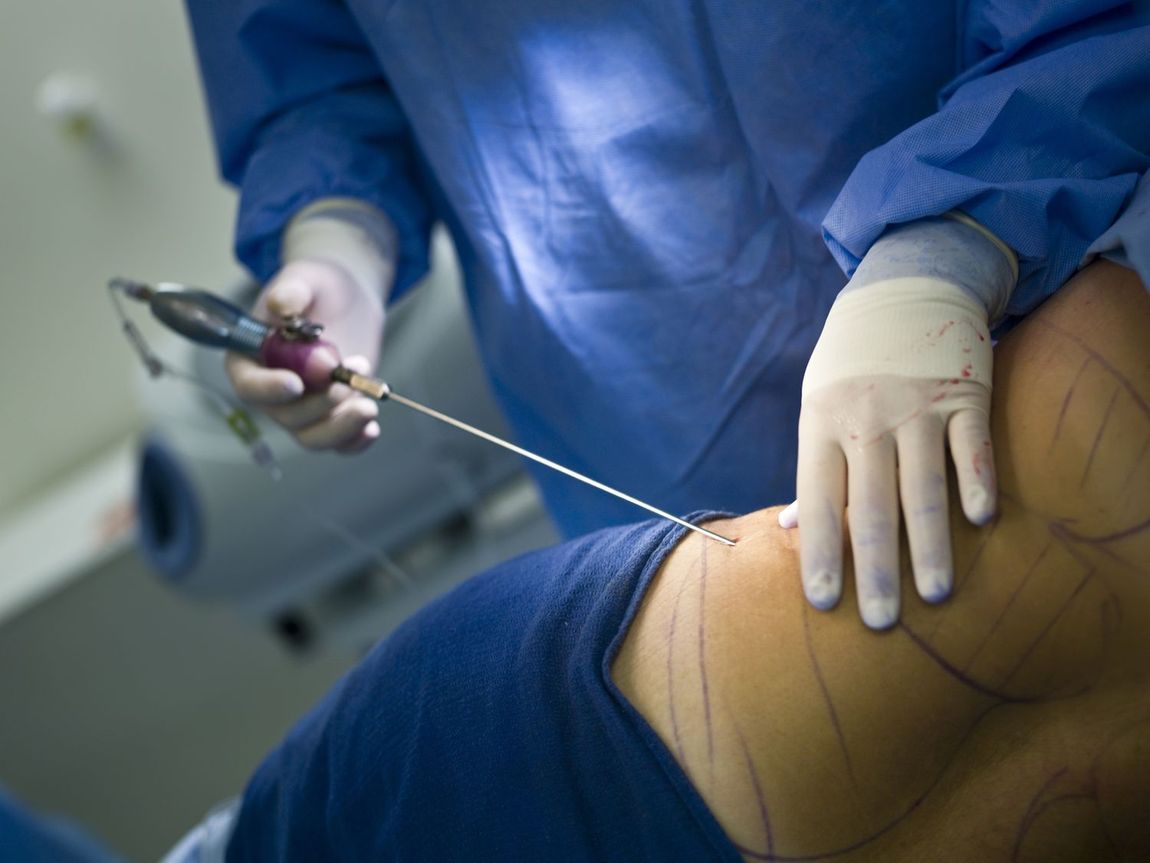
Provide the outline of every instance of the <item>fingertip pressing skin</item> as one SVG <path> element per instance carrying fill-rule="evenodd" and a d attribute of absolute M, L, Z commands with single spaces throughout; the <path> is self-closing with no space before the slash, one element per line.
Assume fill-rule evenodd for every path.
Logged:
<path fill-rule="evenodd" d="M 895 442 L 885 435 L 848 456 L 848 474 L 849 522 L 859 610 L 866 625 L 876 630 L 893 625 L 898 615 L 899 529 Z"/>
<path fill-rule="evenodd" d="M 882 596 L 878 595 L 862 598 L 860 593 L 859 606 L 860 615 L 866 627 L 876 630 L 890 629 L 897 621 L 899 616 L 899 601 L 897 592 L 892 596 Z"/>
<path fill-rule="evenodd" d="M 950 596 L 953 584 L 953 570 L 923 570 L 916 568 L 914 574 L 914 578 L 917 591 L 924 601 L 931 604 L 937 604 L 942 602 Z"/>
<path fill-rule="evenodd" d="M 992 521 L 996 513 L 996 500 L 992 493 L 980 485 L 974 485 L 965 490 L 961 491 L 962 503 L 965 516 L 974 526 L 983 526 Z"/>
<path fill-rule="evenodd" d="M 841 449 L 831 441 L 815 445 L 814 455 L 806 460 L 800 457 L 798 481 L 798 499 L 803 501 L 803 526 L 800 532 L 800 567 L 804 592 L 809 602 L 819 610 L 828 610 L 838 603 L 842 589 L 842 521 L 846 492 L 845 483 L 846 463 Z"/>
<path fill-rule="evenodd" d="M 790 504 L 778 513 L 778 526 L 785 530 L 789 530 L 798 526 L 798 501 L 796 500 Z"/>
<path fill-rule="evenodd" d="M 927 414 L 916 422 L 904 424 L 897 434 L 899 481 L 899 488 L 916 590 L 926 602 L 939 603 L 949 595 L 952 581 L 952 559 L 948 507 L 943 423 L 940 418 Z"/>
<path fill-rule="evenodd" d="M 948 436 L 958 481 L 959 495 L 965 517 L 974 525 L 981 526 L 990 522 L 996 513 L 997 493 L 996 475 L 987 414 L 970 410 L 957 413 L 950 421 L 948 428 Z"/>
<path fill-rule="evenodd" d="M 841 580 L 831 570 L 821 569 L 803 578 L 803 587 L 807 600 L 816 608 L 824 611 L 833 608 L 838 602 L 841 596 Z"/>
<path fill-rule="evenodd" d="M 804 593 L 811 605 L 820 610 L 828 610 L 837 605 L 842 593 L 842 517 L 835 517 L 834 512 L 842 512 L 829 505 L 824 508 L 824 517 L 820 520 L 809 515 L 800 534 L 800 568 Z"/>

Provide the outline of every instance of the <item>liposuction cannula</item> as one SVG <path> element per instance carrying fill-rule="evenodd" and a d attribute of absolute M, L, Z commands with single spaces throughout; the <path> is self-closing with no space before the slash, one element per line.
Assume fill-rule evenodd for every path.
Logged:
<path fill-rule="evenodd" d="M 527 458 L 728 546 L 735 546 L 734 541 L 683 519 L 562 465 L 397 393 L 384 381 L 354 372 L 341 364 L 339 352 L 334 345 L 320 338 L 322 325 L 300 318 L 290 318 L 277 326 L 255 319 L 230 302 L 206 291 L 169 283 L 154 286 L 122 278 L 113 278 L 109 283 L 110 288 L 149 305 L 153 315 L 171 329 L 199 344 L 239 352 L 257 359 L 268 367 L 288 369 L 299 375 L 309 391 L 321 390 L 333 382 L 342 383 L 363 394 L 380 401 L 393 401 Z"/>

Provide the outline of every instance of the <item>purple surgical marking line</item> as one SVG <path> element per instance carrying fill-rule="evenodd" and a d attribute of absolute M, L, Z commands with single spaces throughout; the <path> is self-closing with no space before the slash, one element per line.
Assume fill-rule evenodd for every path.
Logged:
<path fill-rule="evenodd" d="M 989 530 L 984 531 L 981 541 L 967 568 L 961 577 L 957 579 L 955 587 L 961 586 L 965 581 L 974 571 L 989 540 L 997 529 L 999 521 L 995 520 L 989 527 Z M 1009 495 L 1001 494 L 999 495 L 1005 499 L 1009 499 Z"/>
<path fill-rule="evenodd" d="M 681 580 L 674 602 L 667 638 L 667 652 L 668 704 L 673 737 L 678 755 L 685 768 L 686 758 L 679 729 L 675 707 L 675 691 L 673 671 L 673 665 L 674 637 L 676 629 L 680 600 L 688 580 L 686 576 Z"/>
<path fill-rule="evenodd" d="M 1107 370 L 1128 393 L 1144 415 L 1150 417 L 1150 404 L 1129 381 L 1127 377 L 1111 363 L 1079 337 L 1047 321 L 1033 318 L 1036 323 L 1059 334 L 1079 346 L 1088 356 Z"/>
<path fill-rule="evenodd" d="M 1011 858 L 1012 862 L 1017 860 L 1023 842 L 1031 824 L 1038 814 L 1035 810 L 1039 802 L 1050 788 L 1054 784 L 1063 776 L 1069 772 L 1069 767 L 1064 767 L 1047 779 L 1031 799 L 1018 830 Z"/>
<path fill-rule="evenodd" d="M 1123 607 L 1118 597 L 1112 593 L 1099 605 L 1100 617 L 1100 627 L 1106 640 L 1113 638 L 1121 626 L 1123 619 Z"/>
<path fill-rule="evenodd" d="M 1063 542 L 1065 550 L 1086 569 L 1091 569 L 1094 565 L 1083 553 L 1080 547 L 1074 543 L 1079 542 L 1092 548 L 1098 553 L 1126 567 L 1139 577 L 1146 577 L 1145 569 L 1134 564 L 1107 547 L 1105 543 L 1114 539 L 1136 534 L 1150 526 L 1150 520 L 1113 535 L 1095 539 L 1074 534 L 1063 525 L 1056 523 L 1048 523 L 1049 532 Z"/>
<path fill-rule="evenodd" d="M 1008 684 L 1052 628 L 1056 625 L 1087 584 L 1095 576 L 1095 570 L 1091 569 L 1081 580 L 1075 588 L 1062 604 L 1056 614 L 1048 622 L 1006 677 L 1001 681 L 1000 685 L 1004 686 Z"/>
<path fill-rule="evenodd" d="M 858 793 L 857 782 L 853 768 L 853 763 L 845 739 L 844 733 L 827 685 L 821 671 L 821 667 L 814 649 L 813 640 L 809 624 L 809 609 L 804 602 L 802 609 L 805 642 L 812 669 L 816 677 L 842 753 L 852 785 L 853 790 Z"/>
<path fill-rule="evenodd" d="M 957 681 L 978 693 L 1006 703 L 1017 704 L 1035 703 L 1042 700 L 1036 697 L 1013 696 L 996 690 L 976 680 L 947 661 L 916 633 L 900 621 L 895 625 L 909 636 L 915 644 L 944 671 L 950 675 Z"/>
<path fill-rule="evenodd" d="M 955 582 L 952 588 L 952 595 L 957 591 L 969 576 L 973 573 L 990 538 L 996 530 L 999 522 L 995 520 L 983 531 L 981 539 L 969 564 L 965 571 L 960 577 L 956 574 Z M 944 621 L 946 615 L 954 606 L 948 603 L 942 606 L 937 606 L 938 612 L 934 623 L 928 635 L 923 638 L 928 642 L 933 642 L 934 638 Z M 1010 500 L 1010 495 L 1000 494 L 1003 499 Z"/>
<path fill-rule="evenodd" d="M 1137 469 L 1142 463 L 1150 447 L 1150 435 L 1148 435 L 1121 488 L 1119 493 L 1124 493 L 1133 479 L 1138 473 Z"/>
<path fill-rule="evenodd" d="M 1099 820 L 1103 827 L 1103 831 L 1112 846 L 1117 847 L 1116 843 L 1110 834 L 1105 819 L 1101 817 L 1102 807 L 1097 798 L 1098 778 L 1097 774 L 1103 759 L 1113 746 L 1125 739 L 1131 731 L 1150 724 L 1150 714 L 1146 714 L 1137 719 L 1130 721 L 1122 728 L 1111 733 L 1106 741 L 1094 754 L 1089 771 L 1091 786 L 1095 794 L 1095 801 L 1099 811 Z"/>
<path fill-rule="evenodd" d="M 811 863 L 852 853 L 882 837 L 914 813 L 939 784 L 950 765 L 950 761 L 939 770 L 937 775 L 920 796 L 910 803 L 904 811 L 885 826 L 860 840 L 843 847 L 820 853 L 803 855 L 764 854 L 742 846 L 732 840 L 732 845 L 741 853 L 756 860 L 761 860 L 767 863 Z M 1001 701 L 990 705 L 972 723 L 966 734 L 957 744 L 951 756 L 951 761 L 975 730 L 988 715 L 1006 703 Z"/>
<path fill-rule="evenodd" d="M 1133 730 L 1150 722 L 1150 716 L 1143 716 L 1129 722 L 1120 729 L 1111 733 L 1108 738 L 1095 752 L 1089 770 L 1089 785 L 1092 793 L 1083 793 L 1055 798 L 1042 805 L 1042 810 L 1035 811 L 1040 801 L 1054 783 L 1070 769 L 1065 767 L 1048 779 L 1031 800 L 1019 831 L 1012 860 L 1017 860 L 1021 844 L 1032 823 L 1043 810 L 1054 803 L 1066 799 L 1073 799 L 1078 797 L 1092 799 L 1100 812 L 1099 819 L 1103 833 L 1112 847 L 1116 849 L 1119 847 L 1110 833 L 1105 821 L 1101 816 L 1101 804 L 1097 797 L 1097 772 L 1102 759 L 1115 743 L 1124 739 Z"/>
<path fill-rule="evenodd" d="M 1104 816 L 1104 809 L 1097 797 L 1097 791 L 1095 791 L 1094 804 L 1097 811 L 1097 823 L 1101 826 L 1101 831 L 1113 851 L 1117 853 L 1121 851 L 1121 847 L 1115 840 L 1111 834 Z"/>
<path fill-rule="evenodd" d="M 1017 861 L 1023 842 L 1033 826 L 1033 822 L 1037 820 L 1046 810 L 1058 804 L 1071 801 L 1084 800 L 1094 802 L 1097 808 L 1097 801 L 1094 794 L 1082 792 L 1083 793 L 1069 794 L 1052 798 L 1041 805 L 1038 810 L 1034 812 L 1030 822 L 1026 825 L 1025 830 L 1018 838 L 1011 860 Z"/>
<path fill-rule="evenodd" d="M 1087 538 L 1073 536 L 1069 530 L 1059 523 L 1055 522 L 1048 522 L 1048 533 L 1061 542 L 1064 549 L 1082 568 L 1084 572 L 1093 569 L 1095 565 L 1082 549 L 1074 543 L 1078 541 L 1094 548 L 1096 544 Z M 1099 544 L 1096 550 L 1105 551 Z"/>
<path fill-rule="evenodd" d="M 1120 391 L 1119 387 L 1116 386 L 1108 405 L 1090 451 L 1080 479 L 1080 489 L 1084 486 L 1103 435 L 1107 426 Z"/>
<path fill-rule="evenodd" d="M 1052 450 L 1059 437 L 1063 422 L 1077 386 L 1078 382 L 1082 375 L 1093 360 L 1090 356 L 1083 362 L 1065 394 L 1054 430 L 1049 449 Z"/>
<path fill-rule="evenodd" d="M 1126 528 L 1109 534 L 1097 536 L 1090 536 L 1076 532 L 1064 523 L 1054 523 L 1050 525 L 1050 531 L 1063 540 L 1083 543 L 1095 546 L 1127 538 L 1150 528 L 1150 518 Z"/>
<path fill-rule="evenodd" d="M 773 835 L 765 795 L 759 782 L 756 766 L 747 746 L 744 735 L 737 723 L 733 724 L 752 783 L 765 834 L 766 844 L 765 856 L 773 856 Z"/>
<path fill-rule="evenodd" d="M 1091 538 L 1076 534 L 1060 523 L 1048 523 L 1048 532 L 1063 544 L 1064 550 L 1079 563 L 1085 572 L 1094 572 L 1095 565 L 1076 543 L 1080 543 L 1091 547 L 1098 553 L 1125 566 L 1141 577 L 1145 577 L 1145 571 L 1106 547 L 1104 543 L 1138 533 L 1150 526 L 1150 519 L 1148 521 L 1118 533 L 1099 538 Z M 1106 584 L 1107 591 L 1114 597 L 1113 590 Z"/>
<path fill-rule="evenodd" d="M 1053 540 L 1049 540 L 1042 550 L 1034 559 L 1021 580 L 1012 592 L 1008 601 L 1000 611 L 989 630 L 984 637 L 973 654 L 967 660 L 963 666 L 963 671 L 968 672 L 978 657 L 996 633 L 1004 618 L 1010 610 L 1018 597 L 1024 589 L 1053 544 Z"/>
<path fill-rule="evenodd" d="M 701 546 L 700 564 L 701 568 L 699 580 L 700 588 L 698 636 L 698 646 L 699 668 L 701 680 L 705 722 L 707 733 L 707 741 L 708 763 L 713 772 L 714 764 L 714 744 L 708 681 L 705 666 L 705 589 L 708 571 L 707 562 L 707 546 L 704 542 Z"/>

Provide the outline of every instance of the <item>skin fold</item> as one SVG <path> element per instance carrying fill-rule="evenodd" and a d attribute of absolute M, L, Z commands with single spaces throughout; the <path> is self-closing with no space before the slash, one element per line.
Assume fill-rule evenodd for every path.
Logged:
<path fill-rule="evenodd" d="M 611 670 L 618 686 L 664 741 L 745 860 L 926 861 L 1150 861 L 1150 296 L 1132 271 L 1101 261 L 1085 269 L 997 346 L 992 428 L 1001 497 L 999 516 L 983 528 L 966 522 L 952 488 L 949 516 L 954 539 L 954 597 L 934 606 L 915 595 L 904 541 L 901 620 L 891 631 L 872 633 L 858 620 L 849 562 L 843 599 L 830 613 L 809 608 L 800 589 L 797 532 L 778 529 L 774 509 L 708 525 L 739 543 L 730 549 L 691 534 L 663 562 Z"/>

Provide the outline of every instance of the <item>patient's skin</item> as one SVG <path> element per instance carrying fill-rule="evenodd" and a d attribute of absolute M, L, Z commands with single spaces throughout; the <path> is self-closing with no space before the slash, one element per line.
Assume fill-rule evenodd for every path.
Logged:
<path fill-rule="evenodd" d="M 691 535 L 669 556 L 648 593 L 612 670 L 619 687 L 659 734 L 746 860 L 925 861 L 1150 861 L 1150 297 L 1131 271 L 1103 262 L 1085 270 L 998 346 L 993 424 L 1001 493 L 1000 516 L 984 529 L 968 525 L 952 497 L 956 584 L 951 600 L 927 606 L 904 579 L 902 622 L 886 633 L 869 632 L 859 620 L 850 591 L 830 614 L 809 608 L 800 589 L 797 537 L 776 527 L 775 509 L 710 525 L 740 542 L 733 550 Z"/>

